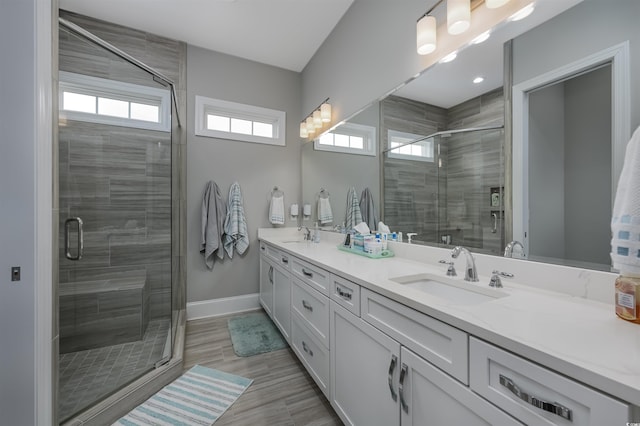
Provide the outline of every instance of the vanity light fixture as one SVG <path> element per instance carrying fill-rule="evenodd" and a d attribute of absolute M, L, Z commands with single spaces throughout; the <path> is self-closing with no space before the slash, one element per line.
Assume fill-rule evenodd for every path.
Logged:
<path fill-rule="evenodd" d="M 301 121 L 300 126 L 300 132 L 299 134 L 300 138 L 307 138 L 313 135 L 317 129 L 322 129 L 325 123 L 329 123 L 331 120 L 331 115 L 332 109 L 329 103 L 329 98 L 324 101 Z"/>
<path fill-rule="evenodd" d="M 492 9 L 498 8 L 504 5 L 510 1 L 508 0 L 485 0 L 485 4 L 487 8 Z"/>
<path fill-rule="evenodd" d="M 509 19 L 509 21 L 518 21 L 523 19 L 527 17 L 533 12 L 535 8 L 534 3 L 531 3 L 512 15 Z"/>
<path fill-rule="evenodd" d="M 424 55 L 434 52 L 437 46 L 437 28 L 436 17 L 428 15 L 428 12 L 420 18 L 417 23 L 417 51 L 419 55 Z"/>
<path fill-rule="evenodd" d="M 449 34 L 454 35 L 462 34 L 464 32 L 470 27 L 471 11 L 470 0 L 447 0 L 447 26 Z"/>

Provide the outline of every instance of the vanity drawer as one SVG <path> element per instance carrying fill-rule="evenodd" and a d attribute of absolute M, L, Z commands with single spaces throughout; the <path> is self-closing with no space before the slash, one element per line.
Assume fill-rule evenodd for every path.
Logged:
<path fill-rule="evenodd" d="M 292 309 L 305 324 L 326 347 L 329 348 L 329 299 L 296 278 L 294 277 L 292 291 Z"/>
<path fill-rule="evenodd" d="M 292 257 L 287 254 L 268 244 L 261 243 L 260 248 L 262 253 L 282 267 L 289 271 L 290 258 Z"/>
<path fill-rule="evenodd" d="M 331 298 L 356 316 L 360 316 L 360 286 L 339 276 L 331 275 L 332 286 L 331 291 Z"/>
<path fill-rule="evenodd" d="M 629 421 L 630 409 L 628 405 L 504 350 L 472 337 L 470 341 L 470 386 L 474 391 L 523 422 L 527 424 L 595 426 L 600 425 L 625 425 Z"/>
<path fill-rule="evenodd" d="M 297 355 L 326 397 L 329 399 L 329 383 L 330 361 L 329 352 L 324 346 L 303 324 L 303 320 L 295 312 L 293 313 L 294 319 L 292 322 L 292 334 L 291 341 L 293 350 Z"/>
<path fill-rule="evenodd" d="M 361 317 L 406 347 L 463 383 L 468 385 L 468 337 L 466 333 L 406 306 L 366 289 L 361 288 Z"/>
<path fill-rule="evenodd" d="M 307 284 L 324 295 L 328 297 L 329 293 L 330 273 L 305 261 L 291 257 L 291 270 L 294 276 L 300 279 Z"/>

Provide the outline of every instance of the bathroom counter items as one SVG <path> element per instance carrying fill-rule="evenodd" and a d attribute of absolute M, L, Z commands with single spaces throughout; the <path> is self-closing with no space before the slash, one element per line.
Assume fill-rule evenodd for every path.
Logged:
<path fill-rule="evenodd" d="M 505 288 L 499 289 L 506 296 L 479 303 L 463 304 L 460 300 L 441 298 L 417 288 L 403 284 L 396 278 L 422 274 L 446 278 L 446 265 L 439 264 L 438 260 L 451 260 L 449 250 L 434 247 L 389 243 L 389 248 L 395 253 L 395 257 L 383 259 L 372 259 L 343 252 L 337 249 L 343 235 L 324 232 L 320 244 L 301 241 L 301 233 L 294 228 L 258 229 L 259 239 L 283 251 L 401 304 L 446 323 L 465 332 L 634 405 L 640 406 L 640 326 L 616 318 L 613 301 L 615 274 L 474 254 L 480 281 L 476 283 L 464 282 L 461 276 L 455 277 L 460 286 L 488 287 L 492 270 L 497 269 L 515 274 L 513 278 L 501 280 Z M 463 259 L 456 261 L 456 269 L 463 270 Z"/>

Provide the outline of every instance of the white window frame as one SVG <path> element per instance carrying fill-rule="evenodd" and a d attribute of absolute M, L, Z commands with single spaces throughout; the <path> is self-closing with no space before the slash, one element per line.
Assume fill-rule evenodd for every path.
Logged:
<path fill-rule="evenodd" d="M 376 128 L 373 126 L 351 123 L 345 123 L 329 133 L 351 136 L 358 136 L 363 138 L 363 149 L 352 148 L 348 147 L 342 147 L 331 145 L 320 144 L 320 138 L 316 138 L 314 141 L 314 149 L 316 150 L 359 155 L 376 156 Z"/>
<path fill-rule="evenodd" d="M 74 120 L 111 125 L 169 132 L 171 131 L 171 95 L 168 89 L 157 88 L 68 72 L 60 71 L 59 76 L 59 117 L 64 120 Z M 123 101 L 152 105 L 159 107 L 159 122 L 154 122 L 121 117 L 116 117 L 91 113 L 63 110 L 63 95 L 65 91 L 81 94 L 100 97 Z"/>
<path fill-rule="evenodd" d="M 427 162 L 431 163 L 435 162 L 435 142 L 433 137 L 431 138 L 432 142 L 432 156 L 430 157 L 421 156 L 406 154 L 396 153 L 391 150 L 398 148 L 391 148 L 391 141 L 393 137 L 399 137 L 405 139 L 409 139 L 415 141 L 425 139 L 425 136 L 411 133 L 398 131 L 390 129 L 388 131 L 388 141 L 389 149 L 387 153 L 389 158 L 417 161 Z"/>
<path fill-rule="evenodd" d="M 286 112 L 277 110 L 200 96 L 196 95 L 195 100 L 195 135 L 201 136 L 247 142 L 267 144 L 282 146 L 286 146 Z M 273 135 L 271 138 L 267 137 L 208 129 L 207 124 L 207 116 L 210 114 L 262 123 L 268 123 L 273 125 Z"/>

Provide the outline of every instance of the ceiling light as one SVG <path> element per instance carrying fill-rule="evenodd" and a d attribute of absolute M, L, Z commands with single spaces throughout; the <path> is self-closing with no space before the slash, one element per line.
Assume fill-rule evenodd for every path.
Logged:
<path fill-rule="evenodd" d="M 487 40 L 490 36 L 490 31 L 487 31 L 483 33 L 474 38 L 471 42 L 471 44 L 479 44 Z"/>
<path fill-rule="evenodd" d="M 475 78 L 474 78 L 473 82 L 474 84 L 478 84 L 484 81 L 484 78 L 480 76 L 479 76 Z"/>
<path fill-rule="evenodd" d="M 511 21 L 518 21 L 523 19 L 529 16 L 534 10 L 534 5 L 535 4 L 531 3 L 511 16 L 509 19 Z"/>
<path fill-rule="evenodd" d="M 510 1 L 508 0 L 485 0 L 485 4 L 487 8 L 492 9 L 498 8 L 504 5 Z"/>
<path fill-rule="evenodd" d="M 436 18 L 426 14 L 417 21 L 417 54 L 424 55 L 434 52 L 436 48 Z"/>
<path fill-rule="evenodd" d="M 456 59 L 457 55 L 457 51 L 455 51 L 447 55 L 440 60 L 440 63 L 447 63 L 452 61 Z"/>
<path fill-rule="evenodd" d="M 470 0 L 447 0 L 447 26 L 449 34 L 454 35 L 460 34 L 466 31 L 470 26 L 471 11 L 470 4 Z"/>

